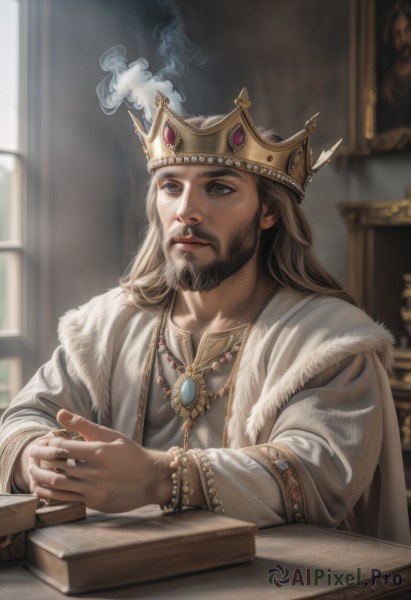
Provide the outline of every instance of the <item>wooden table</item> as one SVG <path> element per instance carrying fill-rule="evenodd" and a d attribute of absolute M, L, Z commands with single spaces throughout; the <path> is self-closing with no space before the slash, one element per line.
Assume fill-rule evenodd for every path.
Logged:
<path fill-rule="evenodd" d="M 85 594 L 79 597 L 97 600 L 122 599 L 133 600 L 149 599 L 212 600 L 293 600 L 307 598 L 337 599 L 386 598 L 411 599 L 411 547 L 309 525 L 288 525 L 258 532 L 256 541 L 257 555 L 251 562 L 200 573 L 170 578 L 165 580 Z M 21 565 L 0 568 L 0 600 L 62 600 L 65 596 L 36 578 Z M 289 569 L 289 582 L 281 584 L 280 580 L 285 569 Z M 270 570 L 279 585 L 269 581 Z M 368 581 L 368 585 L 357 584 L 357 580 Z M 308 586 L 308 576 L 312 580 Z M 370 581 L 374 574 L 374 582 Z"/>

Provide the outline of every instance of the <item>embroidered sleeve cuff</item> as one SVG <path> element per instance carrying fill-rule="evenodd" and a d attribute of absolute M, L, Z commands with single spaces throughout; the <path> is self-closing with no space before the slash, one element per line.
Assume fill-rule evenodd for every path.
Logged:
<path fill-rule="evenodd" d="M 282 492 L 285 507 L 286 507 L 288 523 L 307 523 L 309 522 L 306 498 L 298 463 L 298 459 L 293 451 L 287 447 L 279 444 L 262 444 L 243 449 L 243 451 L 256 460 L 273 475 L 279 485 Z"/>
<path fill-rule="evenodd" d="M 37 426 L 32 426 L 19 429 L 9 436 L 0 449 L 0 460 L 1 464 L 0 475 L 0 491 L 3 493 L 9 493 L 15 489 L 13 481 L 13 471 L 15 461 L 18 455 L 25 446 L 34 439 L 45 435 L 50 431 L 51 427 Z"/>

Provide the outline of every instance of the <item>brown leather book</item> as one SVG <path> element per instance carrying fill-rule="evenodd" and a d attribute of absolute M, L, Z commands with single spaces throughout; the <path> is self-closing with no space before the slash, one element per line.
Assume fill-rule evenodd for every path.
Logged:
<path fill-rule="evenodd" d="M 18 494 L 0 494 L 0 539 L 7 536 L 12 535 L 35 527 L 35 523 L 36 510 L 38 502 L 38 497 L 34 495 Z"/>
<path fill-rule="evenodd" d="M 84 503 L 80 502 L 61 502 L 53 504 L 40 505 L 36 511 L 35 527 L 40 528 L 53 526 L 70 522 L 77 521 L 86 517 L 86 507 Z"/>
<path fill-rule="evenodd" d="M 38 497 L 33 495 L 17 494 L 0 494 L 0 565 L 23 559 L 24 555 L 25 541 L 25 531 L 34 528 L 38 501 Z"/>
<path fill-rule="evenodd" d="M 79 593 L 168 577 L 181 574 L 204 570 L 249 560 L 255 556 L 255 526 L 250 523 L 202 511 L 186 510 L 181 513 L 162 513 L 158 507 L 146 507 L 130 512 L 112 515 L 89 511 L 86 520 L 32 531 L 27 534 L 26 567 L 41 579 L 66 594 Z"/>

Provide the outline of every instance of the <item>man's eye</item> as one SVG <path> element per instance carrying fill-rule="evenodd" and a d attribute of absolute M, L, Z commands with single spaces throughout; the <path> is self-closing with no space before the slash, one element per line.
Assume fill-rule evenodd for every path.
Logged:
<path fill-rule="evenodd" d="M 219 195 L 223 195 L 228 194 L 234 191 L 232 188 L 224 184 L 216 182 L 214 182 L 209 184 L 208 190 L 212 193 L 218 194 Z"/>
<path fill-rule="evenodd" d="M 159 185 L 159 189 L 165 191 L 169 193 L 175 193 L 179 191 L 179 187 L 177 184 L 170 181 L 165 181 Z"/>

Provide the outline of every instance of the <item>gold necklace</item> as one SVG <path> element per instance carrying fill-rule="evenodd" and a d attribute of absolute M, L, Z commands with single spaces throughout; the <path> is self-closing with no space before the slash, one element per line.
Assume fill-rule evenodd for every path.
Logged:
<path fill-rule="evenodd" d="M 176 414 L 183 419 L 184 447 L 186 451 L 189 447 L 189 437 L 195 419 L 211 408 L 213 403 L 223 398 L 230 389 L 245 345 L 254 324 L 272 297 L 276 288 L 273 288 L 260 306 L 255 316 L 249 323 L 245 325 L 240 339 L 236 340 L 231 350 L 197 365 L 193 363 L 185 364 L 176 357 L 170 350 L 167 345 L 164 334 L 166 321 L 171 305 L 167 306 L 163 314 L 158 339 L 158 355 L 157 360 L 158 376 L 156 381 L 162 388 L 165 399 L 171 398 L 171 405 Z M 230 363 L 233 362 L 233 366 L 225 384 L 215 393 L 210 392 L 207 388 L 205 377 L 212 372 L 219 371 L 224 363 Z M 170 387 L 165 377 L 161 366 L 160 355 L 164 356 L 169 362 L 172 369 L 181 373 L 172 387 Z"/>
<path fill-rule="evenodd" d="M 236 341 L 230 351 L 222 353 L 214 359 L 197 364 L 184 364 L 172 354 L 166 343 L 164 335 L 164 325 L 161 329 L 158 340 L 158 355 L 162 354 L 174 370 L 181 373 L 171 388 L 167 382 L 163 373 L 159 355 L 157 359 L 158 374 L 157 383 L 162 386 L 164 398 L 171 398 L 171 405 L 177 415 L 183 418 L 184 448 L 189 449 L 189 436 L 195 419 L 211 408 L 212 404 L 226 395 L 230 388 L 232 381 L 232 373 L 243 343 L 251 328 L 251 323 L 243 327 L 240 339 Z M 215 393 L 209 391 L 205 379 L 210 373 L 219 371 L 225 363 L 230 363 L 234 361 L 233 368 L 225 384 Z"/>

